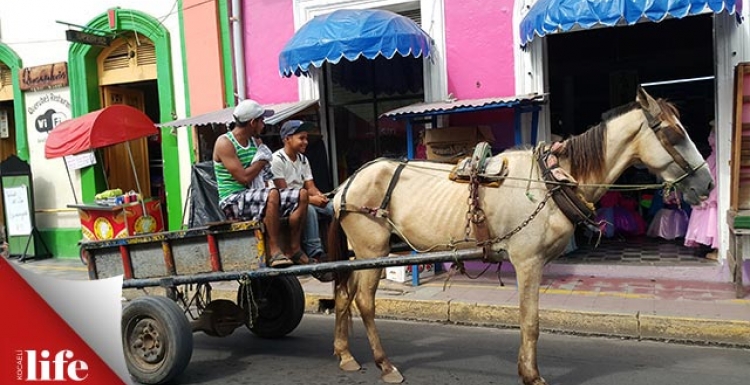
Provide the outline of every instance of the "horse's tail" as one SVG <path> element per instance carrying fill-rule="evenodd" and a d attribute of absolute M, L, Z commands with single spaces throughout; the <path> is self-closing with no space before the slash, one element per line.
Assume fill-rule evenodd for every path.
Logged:
<path fill-rule="evenodd" d="M 329 227 L 327 234 L 327 248 L 329 261 L 333 261 L 348 260 L 348 251 L 346 235 L 341 227 L 339 217 L 334 215 Z M 336 275 L 335 285 L 338 287 L 343 285 L 344 289 L 352 271 L 339 271 Z"/>

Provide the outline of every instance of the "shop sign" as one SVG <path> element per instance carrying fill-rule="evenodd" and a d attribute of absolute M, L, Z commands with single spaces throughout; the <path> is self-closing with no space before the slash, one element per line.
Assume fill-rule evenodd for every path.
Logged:
<path fill-rule="evenodd" d="M 49 131 L 62 122 L 71 117 L 71 106 L 70 101 L 69 88 L 65 88 L 46 91 L 32 92 L 25 93 L 26 105 L 27 121 L 31 127 L 28 132 L 30 139 L 36 137 L 38 142 L 43 143 L 46 139 Z"/>
<path fill-rule="evenodd" d="M 104 46 L 109 46 L 111 42 L 111 38 L 107 36 L 102 36 L 75 30 L 66 30 L 66 40 L 71 42 L 85 44 L 89 45 Z"/>
<path fill-rule="evenodd" d="M 20 89 L 23 91 L 31 91 L 68 86 L 68 71 L 66 62 L 60 62 L 44 65 L 24 68 L 19 72 L 20 82 Z"/>

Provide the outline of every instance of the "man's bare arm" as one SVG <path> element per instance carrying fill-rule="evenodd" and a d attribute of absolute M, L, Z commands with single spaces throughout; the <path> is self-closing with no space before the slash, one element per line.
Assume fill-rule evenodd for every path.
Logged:
<path fill-rule="evenodd" d="M 267 163 L 267 161 L 258 161 L 254 163 L 246 168 L 243 167 L 231 142 L 223 136 L 218 138 L 214 150 L 214 161 L 222 162 L 235 180 L 244 185 L 248 184 L 257 177 Z"/>

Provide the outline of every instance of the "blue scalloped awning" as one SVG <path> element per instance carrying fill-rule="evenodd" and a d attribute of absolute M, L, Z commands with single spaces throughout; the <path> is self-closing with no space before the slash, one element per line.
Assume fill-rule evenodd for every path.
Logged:
<path fill-rule="evenodd" d="M 315 17 L 300 28 L 286 44 L 279 55 L 279 71 L 283 77 L 299 76 L 308 73 L 310 65 L 319 68 L 326 62 L 337 64 L 343 57 L 352 62 L 361 57 L 374 59 L 380 56 L 390 59 L 395 55 L 419 57 L 430 57 L 432 38 L 413 21 L 407 17 L 386 10 L 338 10 L 331 13 Z"/>
<path fill-rule="evenodd" d="M 741 9 L 742 0 L 538 0 L 532 7 L 520 23 L 520 32 L 521 44 L 525 45 L 537 36 L 541 37 L 550 34 L 579 29 L 588 29 L 598 26 L 630 25 L 643 21 L 659 22 L 667 18 L 679 18 L 711 12 L 715 13 L 726 12 L 733 14 Z"/>

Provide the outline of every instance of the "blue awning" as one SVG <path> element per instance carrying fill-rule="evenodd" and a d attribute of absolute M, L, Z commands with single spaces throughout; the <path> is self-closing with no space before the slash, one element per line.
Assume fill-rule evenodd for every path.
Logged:
<path fill-rule="evenodd" d="M 520 23 L 520 32 L 521 44 L 525 45 L 537 36 L 541 37 L 549 34 L 579 29 L 588 29 L 599 26 L 631 25 L 643 21 L 659 22 L 667 18 L 679 18 L 711 12 L 715 13 L 726 12 L 733 14 L 742 8 L 742 0 L 538 0 L 532 7 Z"/>
<path fill-rule="evenodd" d="M 430 57 L 432 39 L 411 19 L 393 12 L 382 10 L 338 10 L 331 13 L 315 17 L 300 28 L 286 44 L 279 55 L 279 71 L 283 77 L 299 76 L 308 73 L 310 65 L 320 68 L 326 61 L 336 65 L 342 58 L 353 61 L 362 57 L 374 59 L 380 56 L 390 59 L 395 55 L 419 57 Z"/>

